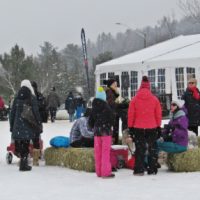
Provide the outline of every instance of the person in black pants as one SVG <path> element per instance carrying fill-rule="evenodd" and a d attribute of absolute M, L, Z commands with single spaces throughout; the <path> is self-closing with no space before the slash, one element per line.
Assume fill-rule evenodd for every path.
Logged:
<path fill-rule="evenodd" d="M 29 148 L 30 140 L 37 140 L 42 132 L 42 124 L 39 112 L 39 110 L 37 102 L 34 91 L 29 80 L 23 80 L 21 83 L 21 87 L 15 99 L 14 100 L 10 115 L 10 130 L 12 134 L 12 138 L 15 142 L 16 148 L 16 152 L 19 152 L 20 161 L 20 165 L 19 170 L 22 171 L 30 171 L 32 167 L 28 165 L 28 160 L 27 160 L 29 152 Z M 35 122 L 35 127 L 32 126 L 27 117 L 23 117 L 24 105 L 27 105 L 31 107 L 32 113 L 34 115 L 34 119 L 31 120 Z"/>
<path fill-rule="evenodd" d="M 89 127 L 88 123 L 89 117 L 91 113 L 91 109 L 89 108 L 87 108 L 85 113 L 84 116 L 76 120 L 76 122 L 74 123 L 70 132 L 70 146 L 75 147 L 94 147 L 94 134 L 93 130 Z"/>
<path fill-rule="evenodd" d="M 186 113 L 189 121 L 189 125 L 188 129 L 192 131 L 198 136 L 198 126 L 200 126 L 200 93 L 197 87 L 197 81 L 195 78 L 191 78 L 188 82 L 188 86 L 182 98 L 185 102 Z"/>
<path fill-rule="evenodd" d="M 55 121 L 57 108 L 60 107 L 60 101 L 58 95 L 57 95 L 55 87 L 52 87 L 51 91 L 47 97 L 47 108 L 49 109 L 51 118 L 51 122 L 53 123 Z"/>
<path fill-rule="evenodd" d="M 117 85 L 117 81 L 114 79 L 110 79 L 108 80 L 104 80 L 104 84 L 107 85 L 107 88 L 105 89 L 106 93 L 106 100 L 111 109 L 113 113 L 114 119 L 113 129 L 113 133 L 112 137 L 114 141 L 113 143 L 116 144 L 120 143 L 119 142 L 119 117 L 120 117 L 117 111 L 118 105 L 118 103 L 116 103 L 116 100 L 119 96 Z"/>
<path fill-rule="evenodd" d="M 134 169 L 135 173 L 143 173 L 145 169 L 144 168 L 145 153 L 147 149 L 148 151 L 148 174 L 156 174 L 157 172 L 157 158 L 158 160 L 157 151 L 157 147 L 156 142 L 155 142 L 158 136 L 157 135 L 157 129 L 136 129 L 138 128 L 134 129 L 135 142 L 136 150 L 135 154 L 137 155 L 136 158 L 136 165 Z"/>
<path fill-rule="evenodd" d="M 129 105 L 128 114 L 128 126 L 131 132 L 134 133 L 135 137 L 136 152 L 135 155 L 136 161 L 135 159 L 134 175 L 144 175 L 144 161 L 146 146 L 147 144 L 148 152 L 148 174 L 157 174 L 157 159 L 156 142 L 158 130 L 160 130 L 161 121 L 162 117 L 161 106 L 159 101 L 157 97 L 152 94 L 150 90 L 150 83 L 147 76 L 142 77 L 142 82 L 140 88 L 137 92 L 136 96 L 132 98 L 132 99 Z"/>

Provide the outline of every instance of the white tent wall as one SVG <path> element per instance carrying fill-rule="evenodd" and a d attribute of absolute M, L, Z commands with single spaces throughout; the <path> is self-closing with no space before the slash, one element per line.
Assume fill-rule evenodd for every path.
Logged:
<path fill-rule="evenodd" d="M 99 65 L 97 65 L 95 73 L 96 75 L 96 85 L 99 86 L 100 84 L 100 74 L 106 73 L 106 79 L 108 79 L 108 73 L 113 72 L 117 75 L 119 75 L 120 81 L 120 87 L 121 85 L 121 76 L 122 72 L 128 72 L 130 78 L 131 76 L 131 71 L 135 71 L 138 72 L 137 82 L 137 86 L 140 87 L 141 80 L 143 75 L 148 75 L 148 71 L 155 70 L 155 86 L 159 85 L 158 84 L 158 69 L 165 69 L 165 94 L 172 94 L 173 99 L 179 98 L 177 96 L 177 89 L 176 70 L 182 69 L 183 74 L 180 75 L 182 80 L 181 85 L 183 87 L 181 92 L 186 89 L 188 79 L 187 68 L 195 69 L 195 76 L 198 82 L 198 86 L 200 86 L 200 34 L 198 35 L 180 36 L 175 38 L 152 46 L 147 48 L 107 62 Z M 131 89 L 129 86 L 128 93 L 128 97 L 131 98 Z M 181 96 L 179 90 L 179 97 Z M 120 89 L 120 95 L 121 93 L 121 87 Z"/>

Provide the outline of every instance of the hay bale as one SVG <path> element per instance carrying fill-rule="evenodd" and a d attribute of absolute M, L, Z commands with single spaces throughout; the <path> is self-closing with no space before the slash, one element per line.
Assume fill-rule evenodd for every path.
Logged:
<path fill-rule="evenodd" d="M 95 170 L 94 153 L 94 149 L 92 148 L 70 148 L 69 151 L 66 152 L 64 158 L 64 166 L 69 168 L 81 171 L 92 172 L 96 171 Z"/>
<path fill-rule="evenodd" d="M 44 155 L 46 165 L 60 166 L 64 166 L 68 168 L 78 170 L 80 171 L 93 172 L 95 171 L 94 152 L 94 149 L 92 148 L 58 148 L 50 147 L 45 150 Z"/>
<path fill-rule="evenodd" d="M 191 149 L 185 152 L 181 153 L 170 153 L 168 154 L 167 163 L 169 170 L 177 172 L 189 172 L 200 171 L 200 148 L 195 148 L 197 149 Z"/>
<path fill-rule="evenodd" d="M 46 149 L 45 149 L 44 153 L 44 157 L 46 165 L 59 166 L 63 166 L 64 155 L 67 150 L 67 148 L 58 148 L 50 147 Z"/>

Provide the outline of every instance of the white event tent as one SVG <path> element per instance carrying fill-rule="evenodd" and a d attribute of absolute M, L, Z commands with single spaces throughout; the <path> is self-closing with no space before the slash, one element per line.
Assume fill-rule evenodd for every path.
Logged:
<path fill-rule="evenodd" d="M 159 97 L 164 106 L 169 109 L 169 104 L 172 99 L 182 98 L 181 97 L 185 89 L 186 89 L 189 78 L 193 77 L 197 78 L 199 84 L 200 78 L 200 34 L 195 35 L 190 35 L 184 36 L 182 35 L 177 37 L 157 44 L 149 47 L 112 60 L 101 64 L 96 66 L 96 72 L 95 70 L 96 80 L 96 87 L 103 85 L 103 80 L 118 76 L 120 85 L 120 92 L 122 97 L 128 97 L 129 99 L 136 94 L 136 92 L 140 85 L 141 79 L 143 75 L 148 75 L 151 82 L 151 87 L 152 91 L 156 93 Z"/>

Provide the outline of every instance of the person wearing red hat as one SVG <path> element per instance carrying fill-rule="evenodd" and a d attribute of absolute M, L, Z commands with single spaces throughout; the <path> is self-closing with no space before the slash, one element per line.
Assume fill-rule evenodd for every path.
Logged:
<path fill-rule="evenodd" d="M 144 175 L 144 159 L 145 155 L 146 145 L 147 143 L 149 156 L 148 157 L 148 163 L 149 165 L 148 174 L 157 174 L 157 161 L 156 142 L 158 131 L 161 124 L 162 115 L 160 103 L 156 96 L 153 95 L 150 90 L 150 83 L 147 76 L 143 76 L 142 80 L 141 85 L 135 97 L 133 97 L 129 105 L 128 114 L 128 126 L 131 132 L 134 132 L 136 149 L 135 156 L 136 157 L 134 171 L 134 175 Z"/>

